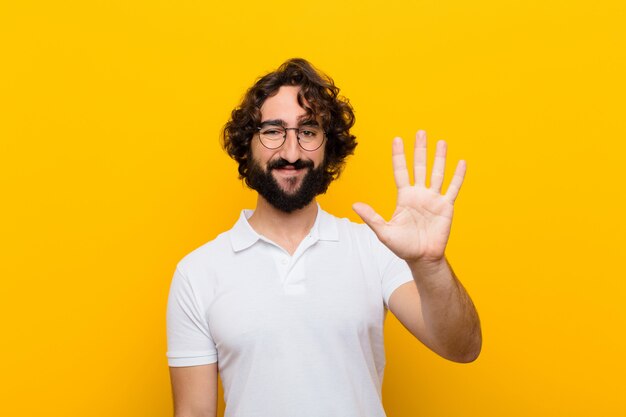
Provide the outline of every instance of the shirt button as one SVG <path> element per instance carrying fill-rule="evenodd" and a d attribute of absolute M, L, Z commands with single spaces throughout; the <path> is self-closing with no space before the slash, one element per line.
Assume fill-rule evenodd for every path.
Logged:
<path fill-rule="evenodd" d="M 281 264 L 286 265 L 288 263 L 288 259 L 284 258 L 282 259 L 281 260 Z"/>

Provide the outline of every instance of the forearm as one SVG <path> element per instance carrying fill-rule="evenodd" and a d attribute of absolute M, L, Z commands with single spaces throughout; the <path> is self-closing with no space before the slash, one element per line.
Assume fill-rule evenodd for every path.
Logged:
<path fill-rule="evenodd" d="M 439 354 L 449 359 L 460 362 L 470 362 L 476 359 L 481 350 L 482 340 L 480 322 L 475 308 L 469 296 L 455 275 L 445 256 L 440 262 L 419 262 L 408 263 L 417 286 L 420 296 L 422 313 L 429 344 Z"/>
<path fill-rule="evenodd" d="M 196 366 L 180 367 L 170 367 L 170 374 L 172 386 L 174 409 L 174 417 L 215 417 L 217 414 L 217 363 Z"/>

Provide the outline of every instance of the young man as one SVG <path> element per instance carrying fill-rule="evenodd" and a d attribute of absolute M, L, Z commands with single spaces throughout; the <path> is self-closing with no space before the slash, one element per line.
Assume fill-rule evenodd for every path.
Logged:
<path fill-rule="evenodd" d="M 234 227 L 186 256 L 177 266 L 171 287 L 167 311 L 168 353 L 176 417 L 216 416 L 217 370 L 223 381 L 227 417 L 320 417 L 383 416 L 381 389 L 384 366 L 383 323 L 388 308 L 414 336 L 438 354 L 453 361 L 470 362 L 478 356 L 481 346 L 480 324 L 474 306 L 446 260 L 444 252 L 450 232 L 454 202 L 463 181 L 466 163 L 460 161 L 446 194 L 441 194 L 446 151 L 445 141 L 438 142 L 430 186 L 426 188 L 426 133 L 418 132 L 415 143 L 414 186 L 410 184 L 401 138 L 394 139 L 392 154 L 395 180 L 398 190 L 397 208 L 390 222 L 385 220 L 366 204 L 358 203 L 352 207 L 368 226 L 358 224 L 326 214 L 314 201 L 340 173 L 347 155 L 352 154 L 357 142 L 349 131 L 355 119 L 348 101 L 340 97 L 332 80 L 301 59 L 292 59 L 256 82 L 226 124 L 223 136 L 225 149 L 239 164 L 239 175 L 259 194 L 255 211 L 244 210 Z"/>

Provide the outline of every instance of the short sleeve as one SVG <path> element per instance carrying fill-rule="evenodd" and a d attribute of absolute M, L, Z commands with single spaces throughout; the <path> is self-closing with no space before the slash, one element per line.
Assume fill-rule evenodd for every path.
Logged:
<path fill-rule="evenodd" d="M 374 251 L 374 256 L 376 260 L 381 278 L 382 294 L 385 306 L 387 309 L 390 296 L 398 287 L 405 283 L 413 280 L 411 272 L 407 263 L 396 255 L 379 240 L 375 234 L 371 231 L 371 244 Z"/>
<path fill-rule="evenodd" d="M 176 268 L 171 285 L 168 299 L 166 320 L 167 322 L 168 366 L 175 367 L 194 366 L 208 364 L 217 362 L 217 351 L 211 336 L 206 315 L 200 302 L 188 277 L 181 272 L 180 268 Z"/>

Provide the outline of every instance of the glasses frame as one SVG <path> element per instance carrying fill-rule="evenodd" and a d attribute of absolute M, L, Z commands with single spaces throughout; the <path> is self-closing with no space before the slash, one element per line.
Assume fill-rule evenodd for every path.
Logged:
<path fill-rule="evenodd" d="M 274 126 L 280 128 L 284 130 L 283 140 L 279 146 L 275 147 L 269 147 L 265 144 L 261 138 L 261 130 L 263 126 L 257 128 L 260 142 L 264 147 L 271 150 L 275 150 L 280 148 L 286 143 L 287 134 L 289 130 L 294 130 L 296 134 L 297 142 L 301 149 L 308 152 L 313 152 L 321 148 L 324 144 L 326 140 L 326 133 L 323 129 L 322 132 L 323 136 L 319 146 L 314 149 L 308 149 L 304 148 L 300 142 L 300 129 L 306 130 L 307 127 L 305 126 L 301 128 L 289 128 L 281 126 Z"/>

